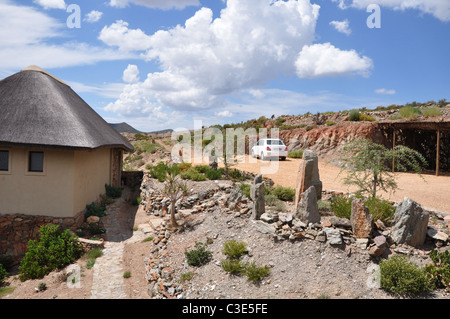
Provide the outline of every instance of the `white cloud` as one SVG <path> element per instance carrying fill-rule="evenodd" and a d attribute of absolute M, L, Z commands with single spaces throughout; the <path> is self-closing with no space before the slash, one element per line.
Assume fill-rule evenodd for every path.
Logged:
<path fill-rule="evenodd" d="M 148 74 L 142 81 L 127 85 L 121 98 L 107 106 L 107 110 L 123 115 L 132 114 L 134 110 L 139 114 L 151 114 L 155 108 L 162 107 L 158 112 L 179 111 L 195 112 L 205 110 L 215 111 L 227 104 L 227 96 L 244 90 L 256 97 L 262 97 L 264 93 L 257 90 L 282 74 L 303 77 L 332 76 L 355 74 L 367 75 L 372 63 L 368 57 L 361 57 L 354 51 L 342 51 L 328 44 L 322 45 L 311 45 L 316 38 L 315 29 L 320 7 L 307 0 L 228 0 L 226 8 L 222 10 L 219 17 L 214 20 L 212 10 L 203 7 L 182 25 L 148 35 L 139 29 L 130 29 L 126 21 L 119 21 L 103 29 L 99 38 L 106 44 L 119 47 L 123 51 L 141 51 L 144 60 L 160 62 L 161 71 Z M 305 61 L 313 66 L 306 69 L 303 65 Z"/>
<path fill-rule="evenodd" d="M 368 5 L 373 4 L 377 4 L 383 7 L 395 10 L 400 10 L 415 9 L 434 16 L 440 20 L 445 22 L 450 20 L 450 1 L 446 0 L 331 0 L 338 3 L 340 8 L 343 9 L 350 7 L 361 9 L 366 9 Z"/>
<path fill-rule="evenodd" d="M 295 64 L 297 69 L 297 75 L 302 78 L 314 78 L 319 77 L 358 74 L 364 76 L 368 76 L 370 70 L 373 66 L 372 60 L 366 56 L 360 57 L 358 53 L 353 50 L 347 51 L 341 50 L 328 43 L 322 44 L 305 45 L 299 55 Z"/>
<path fill-rule="evenodd" d="M 86 14 L 84 21 L 88 22 L 89 23 L 93 23 L 98 22 L 101 18 L 103 14 L 103 12 L 98 11 L 94 10 Z"/>
<path fill-rule="evenodd" d="M 347 18 L 346 20 L 342 21 L 337 21 L 335 20 L 330 22 L 330 26 L 331 25 L 339 32 L 349 35 L 351 34 L 351 30 L 349 26 L 349 22 Z"/>
<path fill-rule="evenodd" d="M 124 82 L 129 83 L 135 83 L 139 81 L 139 71 L 137 66 L 135 65 L 128 65 L 127 69 L 123 71 L 123 78 Z"/>
<path fill-rule="evenodd" d="M 43 7 L 45 8 L 43 9 L 66 9 L 66 5 L 64 0 L 34 0 L 33 2 Z"/>
<path fill-rule="evenodd" d="M 381 88 L 376 90 L 375 89 L 375 93 L 385 95 L 392 95 L 396 94 L 396 91 L 392 89 L 389 89 Z"/>
<path fill-rule="evenodd" d="M 91 93 L 103 97 L 113 99 L 118 99 L 123 91 L 125 84 L 121 83 L 110 83 L 98 86 L 87 85 L 79 82 L 70 81 L 64 80 L 75 92 L 80 93 Z"/>
<path fill-rule="evenodd" d="M 101 61 L 109 61 L 135 57 L 134 54 L 120 52 L 110 49 L 101 48 L 83 43 L 73 42 L 73 41 L 60 44 L 51 44 L 54 39 L 63 39 L 66 28 L 65 24 L 34 8 L 29 6 L 17 6 L 8 1 L 4 1 L 0 3 L 0 68 L 9 72 L 14 72 L 30 65 L 37 65 L 43 68 L 52 68 L 92 64 Z"/>
<path fill-rule="evenodd" d="M 110 26 L 105 26 L 100 33 L 99 39 L 109 46 L 114 46 L 118 47 L 122 51 L 142 51 L 148 49 L 150 46 L 150 36 L 146 35 L 142 30 L 138 29 L 133 30 L 128 28 L 128 23 L 122 20 L 118 20 Z"/>
<path fill-rule="evenodd" d="M 131 3 L 137 5 L 144 6 L 149 8 L 166 10 L 173 9 L 183 9 L 189 6 L 199 6 L 200 4 L 199 0 L 110 0 L 109 4 L 113 7 L 122 8 L 127 7 Z"/>
<path fill-rule="evenodd" d="M 233 112 L 232 114 L 229 110 L 224 110 L 226 111 L 216 112 L 215 114 L 216 116 L 220 117 L 224 117 L 226 118 L 231 117 L 233 116 Z"/>

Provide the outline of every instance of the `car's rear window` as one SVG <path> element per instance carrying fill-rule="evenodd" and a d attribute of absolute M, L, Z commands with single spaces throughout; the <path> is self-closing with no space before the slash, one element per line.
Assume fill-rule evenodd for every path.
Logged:
<path fill-rule="evenodd" d="M 282 141 L 280 140 L 267 140 L 267 145 L 284 145 Z"/>

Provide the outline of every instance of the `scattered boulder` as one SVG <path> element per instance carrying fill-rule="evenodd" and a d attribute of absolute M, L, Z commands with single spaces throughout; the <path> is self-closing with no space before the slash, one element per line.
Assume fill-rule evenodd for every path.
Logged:
<path fill-rule="evenodd" d="M 353 233 L 356 238 L 370 238 L 371 234 L 373 230 L 373 218 L 369 211 L 367 207 L 365 207 L 364 203 L 358 199 L 354 199 L 352 202 L 351 211 L 351 218 L 350 220 L 352 228 Z"/>
<path fill-rule="evenodd" d="M 427 233 L 428 236 L 435 240 L 438 240 L 444 242 L 448 241 L 449 236 L 445 233 L 437 230 L 433 227 L 432 226 L 428 226 Z"/>
<path fill-rule="evenodd" d="M 301 199 L 301 195 L 312 186 L 315 186 L 316 198 L 321 200 L 322 192 L 322 183 L 319 177 L 318 160 L 318 156 L 314 151 L 310 150 L 305 150 L 303 154 L 303 159 L 300 164 L 298 172 L 297 180 L 296 193 L 294 201 L 295 206 L 296 210 L 298 206 Z"/>
<path fill-rule="evenodd" d="M 421 246 L 424 242 L 426 237 L 429 218 L 429 213 L 423 210 L 421 206 L 410 198 L 405 197 L 403 201 L 398 206 L 394 215 L 393 221 L 394 225 L 391 234 L 392 239 L 398 244 L 407 244 L 414 247 Z"/>
<path fill-rule="evenodd" d="M 339 245 L 343 243 L 341 234 L 339 230 L 332 228 L 324 227 L 323 230 L 326 234 L 326 237 L 330 245 Z"/>
<path fill-rule="evenodd" d="M 253 202 L 252 214 L 251 214 L 253 219 L 258 220 L 260 219 L 261 215 L 265 213 L 265 192 L 264 183 L 262 179 L 262 175 L 260 174 L 255 177 L 255 178 L 253 183 L 250 189 L 250 196 Z"/>
<path fill-rule="evenodd" d="M 318 209 L 316 191 L 314 186 L 311 186 L 301 195 L 301 199 L 298 205 L 296 213 L 296 217 L 307 224 L 311 223 L 315 224 L 316 223 L 320 223 L 320 219 L 321 217 Z"/>

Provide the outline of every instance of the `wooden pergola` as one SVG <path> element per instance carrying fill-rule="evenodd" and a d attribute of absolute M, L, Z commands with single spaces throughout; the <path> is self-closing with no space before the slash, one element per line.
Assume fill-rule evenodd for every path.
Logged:
<path fill-rule="evenodd" d="M 397 141 L 402 138 L 405 143 L 407 138 L 405 132 L 409 133 L 408 140 L 410 147 L 417 150 L 417 143 L 424 144 L 430 149 L 432 148 L 435 153 L 435 168 L 436 176 L 439 176 L 440 171 L 441 161 L 444 159 L 446 163 L 445 169 L 449 169 L 447 164 L 449 160 L 448 155 L 450 143 L 442 144 L 443 135 L 446 141 L 450 136 L 450 121 L 390 121 L 388 122 L 379 122 L 378 125 L 381 131 L 385 133 L 386 142 L 390 140 L 393 149 L 397 145 Z M 417 136 L 422 135 L 418 132 L 426 132 L 427 135 L 417 142 Z M 395 161 L 393 161 L 392 165 L 394 170 Z M 442 157 L 443 149 L 445 151 L 443 159 Z M 430 137 L 435 134 L 435 139 Z"/>

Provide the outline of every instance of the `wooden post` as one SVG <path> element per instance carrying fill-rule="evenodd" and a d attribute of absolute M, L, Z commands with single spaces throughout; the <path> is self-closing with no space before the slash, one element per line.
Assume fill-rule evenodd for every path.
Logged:
<path fill-rule="evenodd" d="M 439 161 L 440 145 L 440 129 L 438 129 L 437 132 L 437 141 L 436 158 L 436 176 L 439 176 Z"/>
<path fill-rule="evenodd" d="M 393 144 L 392 149 L 396 148 L 395 147 L 396 137 L 396 133 L 394 128 L 393 133 Z M 393 156 L 392 163 L 392 172 L 395 172 L 395 159 Z"/>

